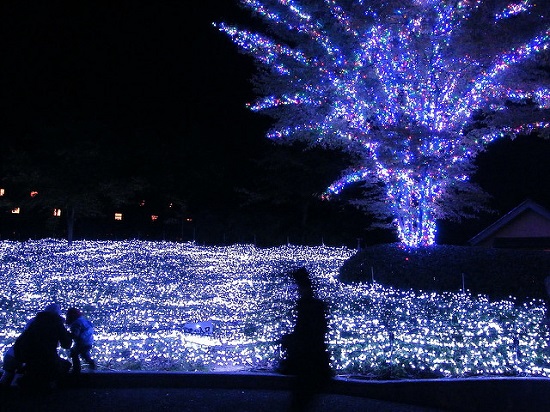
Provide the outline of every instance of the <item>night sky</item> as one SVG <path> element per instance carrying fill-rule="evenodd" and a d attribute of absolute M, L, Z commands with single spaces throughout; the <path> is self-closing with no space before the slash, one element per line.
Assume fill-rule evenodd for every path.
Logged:
<path fill-rule="evenodd" d="M 270 148 L 264 134 L 269 124 L 268 119 L 248 111 L 244 105 L 255 97 L 249 79 L 253 66 L 250 58 L 239 54 L 236 47 L 210 24 L 214 21 L 241 21 L 247 14 L 239 11 L 234 0 L 184 2 L 180 0 L 152 1 L 41 1 L 7 0 L 0 3 L 0 137 L 3 145 L 16 141 L 21 148 L 45 138 L 56 145 L 58 135 L 80 138 L 84 129 L 110 144 L 128 148 L 127 153 L 151 150 L 167 154 L 159 168 L 172 169 L 202 205 L 218 202 L 235 187 L 250 181 L 251 161 Z M 550 141 L 519 139 L 494 143 L 479 159 L 479 171 L 475 178 L 495 197 L 494 204 L 503 214 L 529 196 L 550 209 Z M 464 233 L 447 236 L 460 242 L 472 236 L 498 216 L 491 216 L 465 226 Z M 121 155 L 120 164 L 133 162 Z"/>
<path fill-rule="evenodd" d="M 126 153 L 158 151 L 164 160 L 158 167 L 168 169 L 171 162 L 178 173 L 194 191 L 202 191 L 201 195 L 213 196 L 244 175 L 247 162 L 264 142 L 265 121 L 261 121 L 243 106 L 253 97 L 247 73 L 252 67 L 250 60 L 238 54 L 228 39 L 211 26 L 212 21 L 231 17 L 230 1 L 207 2 L 157 1 L 54 1 L 7 1 L 0 4 L 0 72 L 1 138 L 7 142 L 17 140 L 20 147 L 32 146 L 37 140 L 47 140 L 54 144 L 62 144 L 67 140 L 84 138 L 85 133 L 114 146 L 127 148 Z M 132 160 L 120 156 L 121 163 L 133 164 Z M 143 165 L 152 169 L 157 165 Z"/>
<path fill-rule="evenodd" d="M 44 126 L 66 122 L 68 118 L 77 118 L 85 122 L 103 124 L 119 138 L 129 144 L 136 140 L 152 138 L 158 145 L 171 138 L 165 136 L 199 134 L 202 140 L 213 140 L 207 147 L 224 146 L 218 150 L 226 154 L 226 148 L 237 145 L 247 146 L 241 136 L 238 142 L 231 141 L 243 132 L 243 124 L 236 119 L 249 115 L 243 105 L 252 95 L 242 69 L 243 56 L 236 56 L 235 50 L 223 36 L 210 26 L 210 22 L 227 14 L 221 4 L 229 2 L 208 2 L 208 6 L 178 1 L 139 1 L 90 1 L 6 1 L 0 7 L 2 136 L 35 133 Z"/>

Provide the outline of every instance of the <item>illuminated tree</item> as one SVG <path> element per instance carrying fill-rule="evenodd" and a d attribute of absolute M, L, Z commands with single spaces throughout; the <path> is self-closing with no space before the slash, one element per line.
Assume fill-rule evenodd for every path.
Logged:
<path fill-rule="evenodd" d="M 341 148 L 354 154 L 360 159 L 326 190 L 325 197 L 337 195 L 350 183 L 361 183 L 367 188 L 381 186 L 383 195 L 371 208 L 379 215 L 392 216 L 400 241 L 410 247 L 432 245 L 435 241 L 437 219 L 457 219 L 475 216 L 481 206 L 474 199 L 483 192 L 468 179 L 474 169 L 473 159 L 494 139 L 546 128 L 550 95 L 544 85 L 549 79 L 544 64 L 550 42 L 549 2 L 520 1 L 510 4 L 501 1 L 461 0 L 340 0 L 241 0 L 242 5 L 260 18 L 267 35 L 224 23 L 216 24 L 217 28 L 228 35 L 241 51 L 254 57 L 258 68 L 254 78 L 259 99 L 249 105 L 251 110 L 268 114 L 276 120 L 267 137 L 285 142 L 301 139 L 316 145 Z"/>

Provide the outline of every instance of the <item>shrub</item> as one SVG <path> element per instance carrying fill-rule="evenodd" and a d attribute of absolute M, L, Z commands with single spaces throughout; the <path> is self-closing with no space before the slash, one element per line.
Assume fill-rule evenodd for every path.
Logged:
<path fill-rule="evenodd" d="M 377 282 L 385 286 L 407 289 L 441 292 L 447 291 L 452 292 L 460 291 L 463 286 L 473 294 L 486 294 L 492 299 L 505 299 L 512 296 L 521 301 L 532 299 L 548 299 L 543 280 L 550 275 L 550 253 L 542 251 L 481 248 L 462 246 L 440 245 L 425 248 L 407 249 L 397 244 L 383 244 L 363 249 L 344 263 L 340 270 L 339 278 L 343 283 L 364 282 Z"/>

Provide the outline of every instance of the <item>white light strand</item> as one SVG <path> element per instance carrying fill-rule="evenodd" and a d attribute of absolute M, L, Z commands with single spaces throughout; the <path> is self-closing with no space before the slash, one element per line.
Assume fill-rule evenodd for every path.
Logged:
<path fill-rule="evenodd" d="M 390 367 L 397 374 L 427 374 L 448 377 L 494 375 L 550 376 L 550 360 L 548 356 L 548 331 L 544 323 L 546 308 L 543 300 L 517 305 L 514 299 L 492 302 L 485 296 L 473 296 L 467 292 L 440 294 L 397 290 L 377 284 L 343 284 L 337 280 L 338 270 L 356 251 L 347 248 L 286 246 L 264 249 L 248 245 L 204 247 L 189 243 L 130 241 L 77 241 L 70 247 L 62 240 L 47 239 L 22 242 L 0 241 L 0 288 L 7 292 L 0 299 L 0 349 L 2 353 L 12 344 L 28 320 L 48 303 L 58 301 L 65 311 L 69 306 L 78 306 L 96 326 L 96 343 L 92 353 L 101 367 L 118 370 L 217 370 L 275 368 L 280 356 L 279 337 L 293 328 L 296 293 L 287 271 L 305 264 L 314 278 L 318 295 L 328 303 L 330 310 L 330 331 L 327 337 L 334 370 L 340 374 L 384 375 Z M 185 323 L 207 321 L 215 325 L 212 335 L 196 335 L 184 332 Z"/>

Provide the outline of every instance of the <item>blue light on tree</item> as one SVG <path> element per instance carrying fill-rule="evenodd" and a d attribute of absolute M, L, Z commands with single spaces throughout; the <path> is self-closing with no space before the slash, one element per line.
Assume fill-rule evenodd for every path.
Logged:
<path fill-rule="evenodd" d="M 382 183 L 384 194 L 381 202 L 366 201 L 362 203 L 378 216 L 392 217 L 400 242 L 409 247 L 426 246 L 435 243 L 436 219 L 457 219 L 474 216 L 483 207 L 475 198 L 483 191 L 468 179 L 474 169 L 473 159 L 494 139 L 546 128 L 549 107 L 548 72 L 543 70 L 550 41 L 550 4 L 526 0 L 518 2 L 461 0 L 397 0 L 391 1 L 337 0 L 241 0 L 241 4 L 264 22 L 270 34 L 257 33 L 225 23 L 214 24 L 246 53 L 254 57 L 259 69 L 254 79 L 260 98 L 249 105 L 250 110 L 267 113 L 276 120 L 267 137 L 287 142 L 302 139 L 314 145 L 334 146 L 356 154 L 359 160 L 326 190 L 325 198 L 338 194 L 351 183 L 362 183 L 366 187 Z"/>

